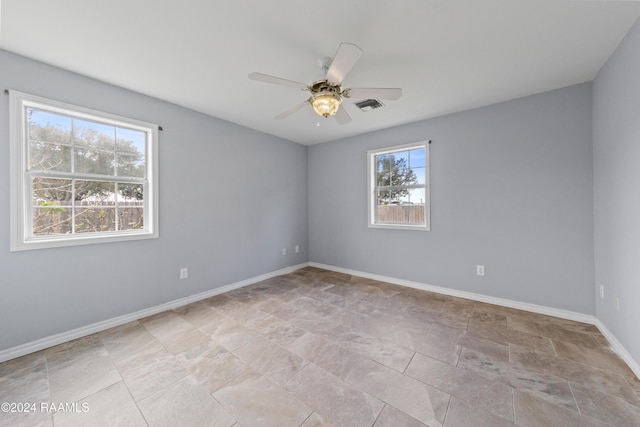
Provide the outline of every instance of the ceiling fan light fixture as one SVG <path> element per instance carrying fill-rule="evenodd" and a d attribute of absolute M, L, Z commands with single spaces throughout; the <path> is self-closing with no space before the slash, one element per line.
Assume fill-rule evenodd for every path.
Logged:
<path fill-rule="evenodd" d="M 335 115 L 342 101 L 340 96 L 335 94 L 329 93 L 322 93 L 315 96 L 311 99 L 311 104 L 314 110 L 317 114 L 326 118 L 326 117 Z"/>

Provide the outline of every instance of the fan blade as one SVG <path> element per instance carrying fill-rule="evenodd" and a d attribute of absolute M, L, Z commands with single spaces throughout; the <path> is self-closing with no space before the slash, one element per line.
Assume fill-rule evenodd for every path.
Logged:
<path fill-rule="evenodd" d="M 343 125 L 348 123 L 352 120 L 350 116 L 342 104 L 339 109 L 337 111 L 335 115 L 336 120 L 338 123 Z"/>
<path fill-rule="evenodd" d="M 275 116 L 275 119 L 283 119 L 291 115 L 306 106 L 310 105 L 308 101 L 304 101 L 294 106 L 287 110 L 286 110 L 279 114 Z"/>
<path fill-rule="evenodd" d="M 291 87 L 302 90 L 307 90 L 308 86 L 302 83 L 297 82 L 277 77 L 255 72 L 248 74 L 249 79 L 278 85 L 283 86 Z"/>
<path fill-rule="evenodd" d="M 336 84 L 341 84 L 344 78 L 359 59 L 363 52 L 357 45 L 348 43 L 342 43 L 339 47 L 329 68 L 326 75 L 326 80 Z"/>
<path fill-rule="evenodd" d="M 394 100 L 399 99 L 402 95 L 402 89 L 398 88 L 350 88 L 343 91 L 343 96 L 347 98 L 364 99 Z"/>

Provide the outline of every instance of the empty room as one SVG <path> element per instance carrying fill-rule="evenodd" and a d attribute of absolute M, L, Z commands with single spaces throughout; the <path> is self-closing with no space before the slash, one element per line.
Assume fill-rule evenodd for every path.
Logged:
<path fill-rule="evenodd" d="M 341 426 L 389 427 L 640 426 L 640 44 L 640 1 L 558 0 L 257 1 L 0 0 L 0 426 Z"/>

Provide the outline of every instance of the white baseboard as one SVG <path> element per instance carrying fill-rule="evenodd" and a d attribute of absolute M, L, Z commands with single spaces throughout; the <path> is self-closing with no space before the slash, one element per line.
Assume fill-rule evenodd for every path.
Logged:
<path fill-rule="evenodd" d="M 595 319 L 595 325 L 605 337 L 608 341 L 613 349 L 626 363 L 632 371 L 633 371 L 637 378 L 640 378 L 640 364 L 636 361 L 634 359 L 622 344 L 618 340 L 599 319 L 594 317 Z"/>
<path fill-rule="evenodd" d="M 385 276 L 313 262 L 309 262 L 309 266 L 338 272 L 416 289 L 497 305 L 570 320 L 594 325 L 601 331 L 610 344 L 613 350 L 623 359 L 638 378 L 640 378 L 640 366 L 625 348 L 597 317 L 591 315 L 517 301 L 447 288 Z"/>
<path fill-rule="evenodd" d="M 308 266 L 310 263 L 304 263 L 289 267 L 247 279 L 197 294 L 175 300 L 156 306 L 145 309 L 68 331 L 0 351 L 0 362 L 6 361 L 51 347 L 66 342 L 102 331 L 117 326 L 195 302 L 223 293 L 227 292 L 280 275 L 287 274 L 301 268 Z"/>

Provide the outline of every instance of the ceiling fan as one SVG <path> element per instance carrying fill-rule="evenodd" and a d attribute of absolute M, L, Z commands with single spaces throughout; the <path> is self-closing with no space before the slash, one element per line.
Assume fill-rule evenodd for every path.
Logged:
<path fill-rule="evenodd" d="M 326 71 L 325 79 L 317 81 L 309 85 L 277 77 L 255 72 L 248 75 L 249 79 L 298 89 L 310 92 L 310 97 L 306 100 L 275 116 L 276 119 L 283 119 L 303 108 L 310 105 L 318 115 L 324 117 L 335 116 L 338 123 L 343 124 L 350 122 L 351 118 L 345 108 L 340 108 L 343 98 L 364 99 L 397 100 L 402 96 L 402 88 L 348 88 L 342 89 L 341 85 L 344 79 L 351 69 L 359 59 L 363 52 L 357 45 L 349 43 L 341 43 L 330 65 L 322 66 Z"/>

